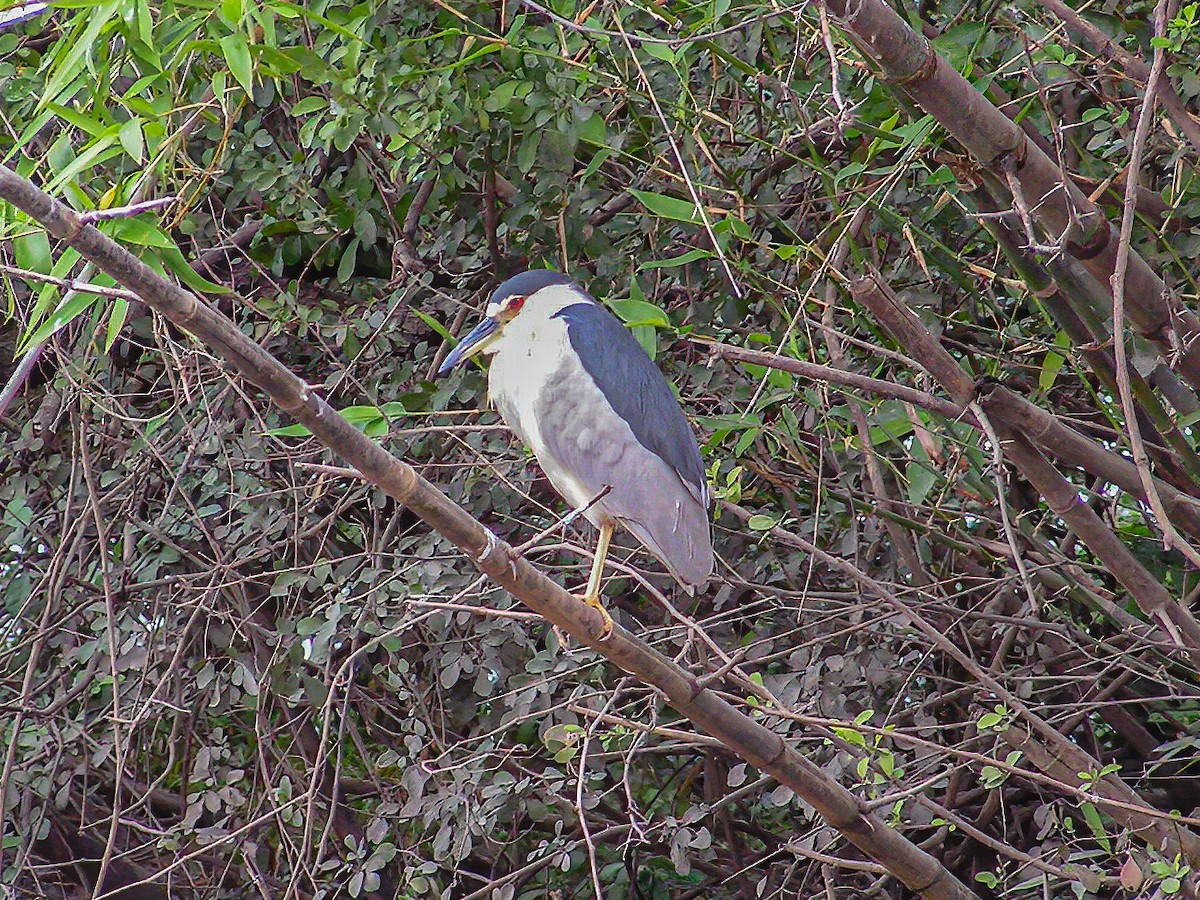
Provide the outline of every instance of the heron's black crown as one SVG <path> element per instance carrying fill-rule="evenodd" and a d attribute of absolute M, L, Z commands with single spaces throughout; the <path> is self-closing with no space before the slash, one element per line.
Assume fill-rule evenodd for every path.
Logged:
<path fill-rule="evenodd" d="M 497 288 L 490 299 L 492 303 L 502 305 L 507 298 L 514 296 L 527 297 L 546 287 L 553 285 L 572 285 L 573 281 L 569 276 L 546 269 L 539 269 L 522 272 L 508 279 Z"/>

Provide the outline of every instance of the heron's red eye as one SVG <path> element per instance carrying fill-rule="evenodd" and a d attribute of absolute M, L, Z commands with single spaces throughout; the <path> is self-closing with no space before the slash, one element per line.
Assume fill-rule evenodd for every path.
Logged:
<path fill-rule="evenodd" d="M 520 311 L 527 298 L 524 296 L 516 296 L 510 300 L 506 306 L 506 312 L 513 316 Z"/>

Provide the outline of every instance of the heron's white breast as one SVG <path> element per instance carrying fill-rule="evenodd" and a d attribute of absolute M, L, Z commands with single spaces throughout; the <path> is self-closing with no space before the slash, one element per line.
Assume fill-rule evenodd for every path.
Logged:
<path fill-rule="evenodd" d="M 574 293 L 563 287 L 557 286 L 540 291 L 529 299 L 520 313 L 504 326 L 504 333 L 497 342 L 489 372 L 489 397 L 508 424 L 531 449 L 554 486 L 573 507 L 580 507 L 593 499 L 589 491 L 572 473 L 567 466 L 549 451 L 537 410 L 538 401 L 547 391 L 571 390 L 570 384 L 582 371 L 569 341 L 566 321 L 552 317 L 561 307 L 580 300 Z"/>

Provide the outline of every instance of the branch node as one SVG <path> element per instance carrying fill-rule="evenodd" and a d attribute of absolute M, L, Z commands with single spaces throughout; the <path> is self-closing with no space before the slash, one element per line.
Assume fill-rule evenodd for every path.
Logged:
<path fill-rule="evenodd" d="M 1073 257 L 1080 261 L 1085 261 L 1096 257 L 1106 248 L 1111 239 L 1112 230 L 1105 219 L 1099 225 L 1085 243 L 1079 244 L 1071 240 L 1067 244 L 1067 248 Z"/>
<path fill-rule="evenodd" d="M 787 752 L 789 748 L 785 740 L 780 736 L 778 750 L 766 763 L 766 768 L 770 769 L 774 768 L 779 761 Z"/>
<path fill-rule="evenodd" d="M 939 62 L 939 55 L 931 42 L 925 41 L 925 58 L 919 66 L 912 72 L 897 79 L 890 79 L 889 84 L 896 86 L 903 87 L 913 83 L 929 80 L 935 75 Z"/>

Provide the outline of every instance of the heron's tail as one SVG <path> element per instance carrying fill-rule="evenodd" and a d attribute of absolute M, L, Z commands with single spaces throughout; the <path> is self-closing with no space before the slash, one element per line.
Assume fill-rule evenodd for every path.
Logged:
<path fill-rule="evenodd" d="M 710 579 L 714 564 L 710 525 L 707 510 L 697 503 L 682 509 L 671 527 L 659 527 L 652 532 L 632 520 L 621 522 L 655 556 L 661 561 L 684 589 L 692 594 Z"/>

